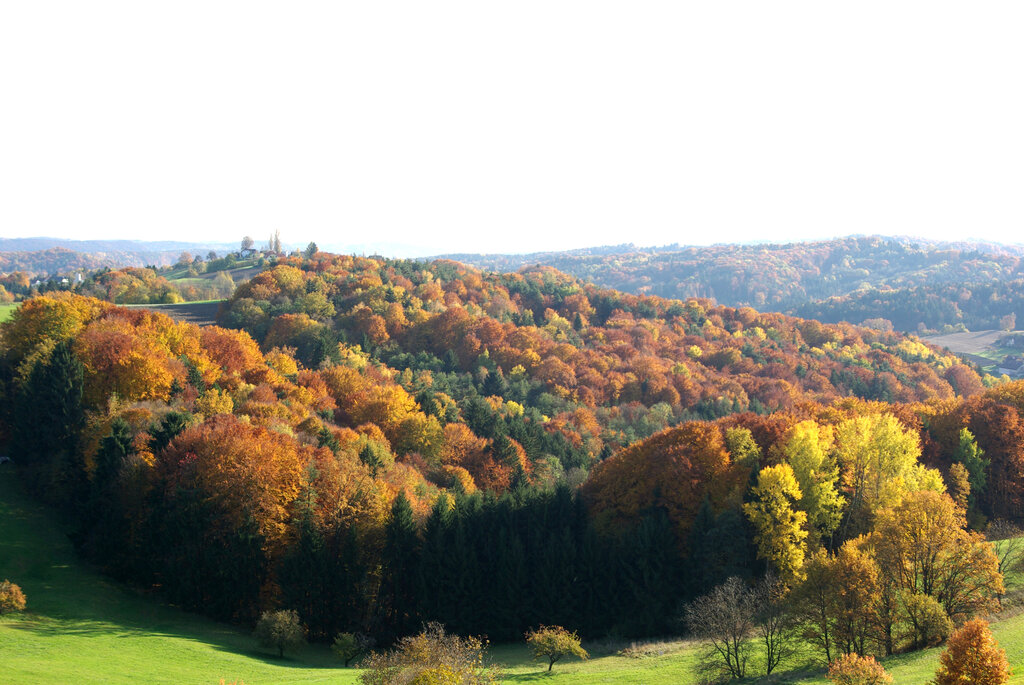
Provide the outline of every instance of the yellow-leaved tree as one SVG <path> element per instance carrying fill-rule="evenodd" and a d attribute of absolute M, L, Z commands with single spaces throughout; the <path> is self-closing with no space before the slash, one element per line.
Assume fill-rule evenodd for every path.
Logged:
<path fill-rule="evenodd" d="M 875 511 L 897 504 L 905 493 L 926 490 L 941 492 L 945 490 L 940 473 L 919 463 L 921 448 L 918 434 L 903 427 L 896 417 L 888 414 L 875 414 L 847 419 L 838 425 L 835 432 L 836 453 L 842 473 L 842 483 L 849 495 L 850 512 L 844 525 L 844 534 L 848 537 L 869 531 Z"/>
<path fill-rule="evenodd" d="M 757 485 L 751 490 L 755 501 L 743 505 L 744 511 L 756 529 L 755 539 L 758 547 L 758 556 L 768 561 L 778 572 L 782 581 L 789 582 L 799 578 L 805 557 L 805 541 L 808 534 L 805 528 L 808 514 L 795 508 L 794 503 L 801 499 L 802 494 L 791 466 L 786 463 L 763 468 L 758 475 Z"/>
<path fill-rule="evenodd" d="M 840 522 L 845 501 L 836 488 L 840 470 L 830 452 L 833 445 L 833 433 L 831 427 L 818 425 L 813 421 L 804 421 L 791 427 L 781 448 L 786 460 L 790 464 L 802 494 L 799 508 L 807 514 L 808 529 L 814 543 L 830 537 L 836 530 Z"/>

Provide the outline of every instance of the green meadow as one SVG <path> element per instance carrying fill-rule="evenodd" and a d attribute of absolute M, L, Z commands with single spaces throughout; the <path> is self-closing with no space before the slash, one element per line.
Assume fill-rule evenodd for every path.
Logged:
<path fill-rule="evenodd" d="M 19 303 L 11 303 L 9 304 L 0 304 L 0 323 L 10 318 L 19 305 Z"/>
<path fill-rule="evenodd" d="M 283 683 L 357 683 L 359 670 L 346 668 L 323 646 L 307 646 L 279 660 L 273 653 L 259 649 L 247 631 L 189 614 L 109 580 L 77 558 L 67 536 L 48 511 L 22 493 L 12 464 L 0 465 L 0 579 L 8 578 L 22 586 L 30 604 L 25 613 L 0 617 L 0 681 L 3 685 L 144 683 L 148 685 L 216 685 L 221 681 L 260 685 Z M 560 662 L 549 675 L 545 665 L 532 661 L 524 645 L 498 645 L 491 649 L 490 658 L 504 667 L 508 683 L 549 683 L 556 685 L 615 683 L 670 685 L 694 682 L 695 647 L 686 641 L 669 641 L 627 651 L 643 652 L 643 656 L 623 656 L 618 653 L 628 644 L 590 643 L 591 660 Z M 933 649 L 887 659 L 884 664 L 900 685 L 925 685 L 933 676 L 940 650 Z M 1024 684 L 1024 612 L 1011 608 L 992 627 L 1018 673 L 1011 682 Z M 772 678 L 748 678 L 747 683 L 794 683 L 827 685 L 820 669 L 813 666 L 812 655 L 804 655 Z M 1010 588 L 1021 588 L 1020 575 L 1009 578 Z"/>

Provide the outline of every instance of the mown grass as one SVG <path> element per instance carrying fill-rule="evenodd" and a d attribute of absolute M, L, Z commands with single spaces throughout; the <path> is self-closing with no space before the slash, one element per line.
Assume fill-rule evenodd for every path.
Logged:
<path fill-rule="evenodd" d="M 307 646 L 281 660 L 270 652 L 257 648 L 249 632 L 183 612 L 104 578 L 76 557 L 65 533 L 47 510 L 28 498 L 21 490 L 12 464 L 0 465 L 0 579 L 8 578 L 24 587 L 30 606 L 25 614 L 0 617 L 0 682 L 4 685 L 33 685 L 51 683 L 83 685 L 123 683 L 216 685 L 221 679 L 253 685 L 299 683 L 356 684 L 359 670 L 343 668 L 325 646 Z M 698 656 L 695 644 L 669 640 L 638 651 L 650 655 L 635 657 L 619 654 L 629 643 L 604 642 L 587 644 L 592 659 L 560 661 L 549 674 L 544 663 L 532 661 L 525 645 L 496 645 L 490 651 L 491 659 L 505 667 L 506 683 L 549 683 L 555 685 L 618 683 L 669 685 L 697 682 L 692 672 Z M 992 626 L 1017 673 L 1010 682 L 1024 684 L 1024 575 L 1014 572 L 1007 580 L 1011 591 L 1004 617 Z M 923 685 L 933 678 L 941 648 L 888 658 L 883 662 L 899 685 Z M 777 684 L 828 685 L 812 654 L 805 651 L 770 678 L 752 676 L 743 682 L 760 685 Z"/>

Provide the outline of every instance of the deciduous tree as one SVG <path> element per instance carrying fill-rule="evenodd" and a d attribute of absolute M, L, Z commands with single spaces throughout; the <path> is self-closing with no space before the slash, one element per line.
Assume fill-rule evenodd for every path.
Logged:
<path fill-rule="evenodd" d="M 936 672 L 935 685 L 962 685 L 966 683 L 973 685 L 1000 685 L 1007 682 L 1011 674 L 1005 651 L 999 648 L 988 627 L 988 623 L 979 619 L 973 619 L 954 632 L 949 638 L 946 649 L 940 657 L 940 665 Z"/>
<path fill-rule="evenodd" d="M 587 651 L 582 648 L 580 639 L 575 631 L 570 631 L 560 626 L 543 626 L 527 632 L 525 636 L 527 642 L 530 647 L 535 659 L 546 659 L 549 665 L 547 670 L 551 671 L 554 664 L 566 656 L 574 656 L 580 659 L 587 659 L 589 655 Z"/>
<path fill-rule="evenodd" d="M 805 554 L 805 540 L 808 534 L 804 528 L 807 518 L 807 514 L 794 508 L 794 503 L 800 500 L 802 495 L 791 467 L 786 463 L 762 469 L 758 476 L 758 482 L 752 491 L 753 501 L 744 505 L 744 511 L 757 531 L 755 537 L 758 547 L 758 556 L 766 560 L 780 575 L 785 582 L 791 582 L 800 576 Z"/>

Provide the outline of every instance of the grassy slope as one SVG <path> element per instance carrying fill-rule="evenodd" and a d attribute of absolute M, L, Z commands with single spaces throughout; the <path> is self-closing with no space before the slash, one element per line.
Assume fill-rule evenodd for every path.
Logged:
<path fill-rule="evenodd" d="M 0 681 L 7 685 L 46 683 L 106 684 L 124 682 L 177 685 L 218 683 L 221 678 L 243 680 L 248 685 L 279 683 L 355 683 L 357 673 L 336 668 L 337 662 L 325 647 L 310 647 L 282 661 L 256 649 L 250 635 L 230 627 L 176 610 L 109 582 L 77 560 L 67 539 L 42 508 L 28 500 L 16 486 L 14 468 L 0 465 L 0 578 L 8 578 L 22 586 L 30 603 L 27 614 L 0 618 Z"/>
<path fill-rule="evenodd" d="M 11 317 L 11 316 L 15 310 L 19 305 L 18 303 L 12 303 L 10 304 L 0 304 L 0 322 L 4 321 Z"/>
<path fill-rule="evenodd" d="M 122 683 L 201 685 L 241 679 L 248 685 L 280 683 L 356 683 L 357 670 L 342 669 L 325 647 L 309 646 L 282 661 L 256 647 L 248 633 L 168 607 L 107 580 L 77 559 L 66 537 L 45 510 L 21 493 L 11 464 L 0 466 L 0 579 L 9 578 L 23 587 L 29 600 L 28 613 L 0 618 L 0 681 L 6 685 L 73 682 L 79 685 Z M 531 661 L 523 645 L 502 645 L 492 649 L 492 658 L 506 667 L 507 683 L 547 682 L 556 685 L 600 683 L 638 683 L 664 685 L 693 682 L 694 647 L 684 643 L 669 644 L 665 655 L 637 659 L 617 656 L 592 645 L 593 658 L 586 662 L 572 661 L 556 664 L 553 674 L 545 673 L 546 666 Z M 885 664 L 900 685 L 922 685 L 932 678 L 940 650 L 934 649 L 888 659 Z M 1011 682 L 1024 684 L 1024 612 L 993 625 L 997 636 L 1019 674 Z M 796 683 L 826 685 L 820 672 L 793 671 L 768 679 L 749 679 L 749 683 Z M 1023 580 L 1016 575 L 1011 582 L 1019 586 Z"/>

